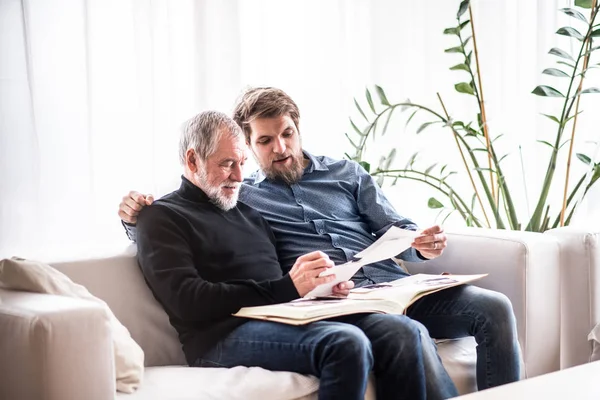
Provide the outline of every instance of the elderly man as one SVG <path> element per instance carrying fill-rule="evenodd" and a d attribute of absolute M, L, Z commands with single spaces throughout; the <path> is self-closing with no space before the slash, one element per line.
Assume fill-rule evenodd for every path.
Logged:
<path fill-rule="evenodd" d="M 137 219 L 138 260 L 148 285 L 169 316 L 171 324 L 177 329 L 188 362 L 191 366 L 230 367 L 241 365 L 310 374 L 320 377 L 319 399 L 363 399 L 370 372 L 375 374 L 377 399 L 441 399 L 456 395 L 455 389 L 436 355 L 434 346 L 423 327 L 403 315 L 359 314 L 316 322 L 303 326 L 292 326 L 265 321 L 247 320 L 230 316 L 242 307 L 285 302 L 301 297 L 320 284 L 331 281 L 334 276 L 318 276 L 333 264 L 327 255 L 319 251 L 299 256 L 284 275 L 278 261 L 274 236 L 268 224 L 256 210 L 237 202 L 246 150 L 244 137 L 238 125 L 226 115 L 216 112 L 204 112 L 191 119 L 184 130 L 180 144 L 180 158 L 185 168 L 180 188 L 144 208 Z M 343 282 L 335 290 L 342 293 L 353 286 L 352 282 Z"/>
<path fill-rule="evenodd" d="M 407 229 L 417 230 L 417 226 L 409 219 L 401 216 L 397 213 L 369 174 L 355 162 L 314 156 L 301 148 L 299 110 L 294 101 L 281 90 L 273 88 L 255 88 L 246 92 L 237 103 L 233 119 L 243 128 L 247 143 L 261 168 L 245 181 L 240 191 L 240 200 L 259 211 L 269 223 L 275 235 L 280 262 L 285 271 L 292 267 L 295 259 L 309 249 L 320 249 L 336 263 L 346 262 L 394 225 Z M 518 380 L 520 375 L 519 366 L 519 348 L 514 314 L 509 300 L 503 294 L 467 285 L 445 290 L 425 297 L 410 306 L 406 313 L 413 321 L 422 323 L 433 338 L 455 338 L 474 336 L 477 342 L 477 382 L 479 390 Z M 398 256 L 408 261 L 421 261 L 438 257 L 446 246 L 446 235 L 438 225 L 424 230 L 408 250 Z M 407 276 L 391 259 L 363 267 L 352 279 L 357 286 L 397 279 Z M 135 218 L 139 209 L 152 199 L 132 191 L 121 203 L 119 213 L 126 226 L 130 238 L 135 239 Z"/>

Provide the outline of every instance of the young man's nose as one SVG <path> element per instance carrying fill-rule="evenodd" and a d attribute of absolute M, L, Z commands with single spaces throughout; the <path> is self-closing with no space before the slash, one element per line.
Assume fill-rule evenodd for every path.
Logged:
<path fill-rule="evenodd" d="M 284 153 L 286 149 L 286 145 L 284 140 L 282 139 L 277 139 L 274 141 L 275 145 L 273 151 L 276 153 L 282 154 Z"/>

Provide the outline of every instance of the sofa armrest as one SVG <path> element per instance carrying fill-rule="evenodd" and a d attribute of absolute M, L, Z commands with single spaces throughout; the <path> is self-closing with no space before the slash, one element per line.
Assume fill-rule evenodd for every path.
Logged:
<path fill-rule="evenodd" d="M 57 400 L 96 399 L 100 400 L 113 399 L 115 395 L 115 377 L 112 344 L 109 322 L 105 309 L 100 305 L 84 300 L 60 296 L 7 290 L 0 288 L 0 371 L 0 399 L 34 399 Z"/>
<path fill-rule="evenodd" d="M 561 369 L 567 368 L 589 362 L 594 351 L 593 343 L 587 339 L 592 329 L 600 323 L 600 232 L 597 227 L 590 229 L 571 227 L 562 227 L 546 231 L 544 235 L 550 235 L 558 239 L 560 251 L 561 279 L 561 306 L 562 310 L 561 329 Z"/>
<path fill-rule="evenodd" d="M 531 377 L 560 369 L 560 290 L 559 249 L 557 240 L 550 236 L 537 233 L 514 231 L 471 228 L 448 233 L 448 246 L 441 257 L 422 263 L 405 263 L 410 273 L 423 273 L 438 274 L 444 272 L 459 274 L 472 274 L 487 273 L 490 275 L 474 283 L 482 287 L 503 293 L 511 300 L 516 317 L 519 340 L 523 355 L 526 376 Z"/>

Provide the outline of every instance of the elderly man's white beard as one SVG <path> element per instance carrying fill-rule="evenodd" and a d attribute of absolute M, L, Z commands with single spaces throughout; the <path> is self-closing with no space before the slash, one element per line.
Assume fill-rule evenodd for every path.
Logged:
<path fill-rule="evenodd" d="M 202 170 L 195 174 L 200 187 L 209 198 L 212 203 L 222 210 L 227 211 L 235 207 L 237 203 L 239 195 L 240 183 L 238 182 L 228 180 L 217 186 L 211 185 L 204 171 Z M 236 190 L 230 197 L 222 193 L 221 188 L 224 186 L 235 186 Z"/>

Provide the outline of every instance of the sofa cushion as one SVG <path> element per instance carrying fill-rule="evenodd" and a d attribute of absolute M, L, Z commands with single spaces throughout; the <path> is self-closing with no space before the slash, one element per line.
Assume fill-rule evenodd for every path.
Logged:
<path fill-rule="evenodd" d="M 256 367 L 236 367 L 227 369 L 219 368 L 202 368 L 180 367 L 152 367 L 146 368 L 144 385 L 135 393 L 131 395 L 116 396 L 120 400 L 134 400 L 138 399 L 151 400 L 209 400 L 213 399 L 218 400 L 226 399 L 231 400 L 271 400 L 315 399 L 319 381 L 315 377 L 286 372 L 274 372 Z"/>

